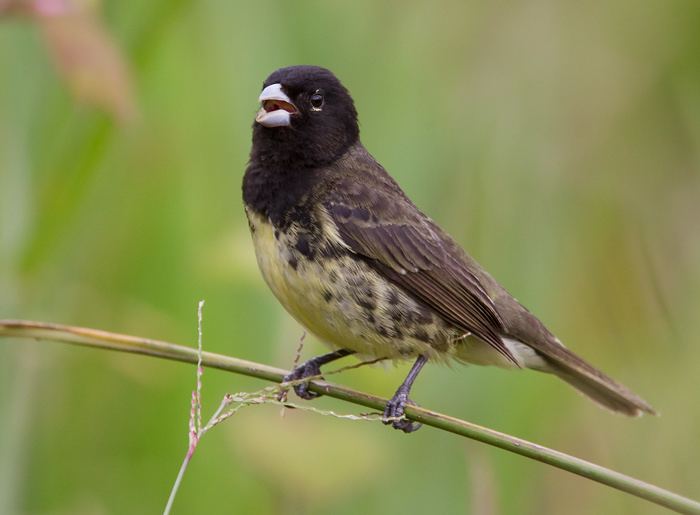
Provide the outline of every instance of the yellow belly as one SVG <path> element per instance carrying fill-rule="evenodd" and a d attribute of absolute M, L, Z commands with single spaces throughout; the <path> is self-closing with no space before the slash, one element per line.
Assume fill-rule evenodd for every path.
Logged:
<path fill-rule="evenodd" d="M 314 259 L 308 259 L 296 251 L 294 245 L 296 234 L 293 228 L 284 234 L 278 233 L 269 221 L 254 213 L 248 214 L 258 265 L 266 282 L 282 305 L 298 322 L 324 342 L 334 348 L 347 348 L 362 355 L 395 359 L 408 358 L 423 353 L 435 359 L 447 360 L 459 335 L 438 318 L 421 307 L 401 290 L 386 281 L 364 263 L 342 254 L 333 257 L 316 255 Z"/>
<path fill-rule="evenodd" d="M 365 263 L 344 252 L 330 256 L 315 252 L 314 259 L 309 259 L 295 248 L 298 228 L 292 227 L 284 233 L 277 231 L 268 220 L 252 212 L 247 212 L 258 264 L 266 283 L 283 306 L 298 322 L 330 347 L 350 349 L 363 356 L 405 359 L 422 354 L 432 360 L 446 362 L 455 359 L 461 362 L 512 368 L 513 364 L 488 344 L 477 338 L 464 334 L 418 303 L 398 287 L 387 281 Z"/>

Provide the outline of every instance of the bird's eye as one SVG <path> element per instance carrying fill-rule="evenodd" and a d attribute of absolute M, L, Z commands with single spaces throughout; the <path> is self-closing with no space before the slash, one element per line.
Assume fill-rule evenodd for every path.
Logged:
<path fill-rule="evenodd" d="M 322 107 L 324 103 L 324 98 L 323 94 L 321 90 L 317 90 L 311 95 L 310 100 L 312 110 L 317 111 L 321 111 Z"/>

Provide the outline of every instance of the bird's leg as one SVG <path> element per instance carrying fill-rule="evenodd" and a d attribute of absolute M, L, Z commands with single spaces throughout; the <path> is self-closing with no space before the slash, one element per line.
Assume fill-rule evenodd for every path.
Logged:
<path fill-rule="evenodd" d="M 408 397 L 412 386 L 417 376 L 427 361 L 427 357 L 420 355 L 412 367 L 407 376 L 392 398 L 387 404 L 383 416 L 383 423 L 386 425 L 391 424 L 393 428 L 401 430 L 406 433 L 410 433 L 419 429 L 422 424 L 401 418 L 404 414 L 406 403 L 414 404 Z"/>
<path fill-rule="evenodd" d="M 295 381 L 309 377 L 320 375 L 320 367 L 326 364 L 341 358 L 355 353 L 355 351 L 344 349 L 340 349 L 308 360 L 293 369 L 291 373 L 287 374 L 284 378 L 284 382 Z M 304 382 L 295 385 L 293 387 L 296 394 L 302 399 L 309 400 L 320 396 L 321 394 L 311 391 L 308 382 Z M 280 400 L 286 396 L 286 391 L 280 393 Z"/>

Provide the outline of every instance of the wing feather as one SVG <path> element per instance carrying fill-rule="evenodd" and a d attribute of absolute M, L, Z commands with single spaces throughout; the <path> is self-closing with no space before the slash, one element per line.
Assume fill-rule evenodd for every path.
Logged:
<path fill-rule="evenodd" d="M 501 337 L 505 330 L 493 302 L 477 278 L 463 261 L 455 243 L 443 233 L 404 196 L 382 187 L 371 188 L 355 183 L 336 187 L 324 206 L 334 226 L 333 230 L 352 251 L 364 257 L 372 267 L 464 332 L 473 334 L 488 343 L 517 366 L 517 361 L 504 344 Z"/>

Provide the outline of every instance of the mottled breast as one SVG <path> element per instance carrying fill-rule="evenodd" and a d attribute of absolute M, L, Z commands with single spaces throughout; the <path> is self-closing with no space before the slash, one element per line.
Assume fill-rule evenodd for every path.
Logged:
<path fill-rule="evenodd" d="M 398 359 L 424 354 L 433 359 L 445 360 L 455 356 L 456 346 L 463 336 L 430 310 L 410 297 L 401 289 L 383 278 L 361 258 L 342 245 L 322 212 L 313 213 L 312 230 L 293 223 L 282 230 L 273 226 L 270 220 L 248 209 L 247 213 L 258 263 L 265 280 L 277 298 L 294 318 L 323 341 L 333 347 L 351 349 L 362 355 Z"/>

